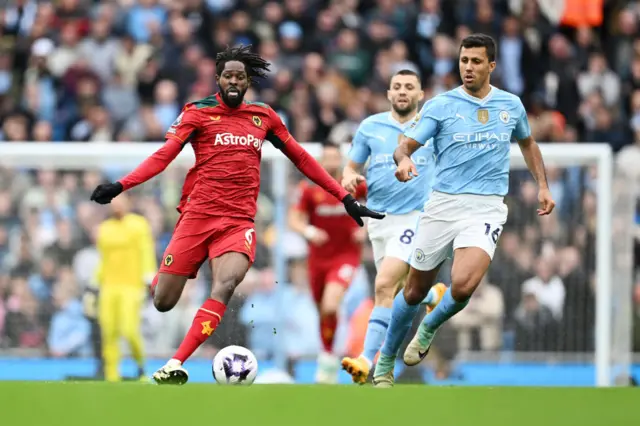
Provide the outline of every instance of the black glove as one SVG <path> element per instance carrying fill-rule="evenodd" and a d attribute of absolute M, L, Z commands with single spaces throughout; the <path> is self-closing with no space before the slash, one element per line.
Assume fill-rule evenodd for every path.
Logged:
<path fill-rule="evenodd" d="M 360 227 L 364 226 L 364 221 L 363 223 L 362 217 L 368 217 L 376 219 L 382 219 L 386 216 L 384 214 L 373 211 L 362 205 L 350 194 L 346 195 L 342 201 L 347 212 L 358 224 Z"/>
<path fill-rule="evenodd" d="M 101 184 L 96 187 L 92 194 L 90 199 L 100 204 L 109 204 L 112 200 L 114 198 L 123 192 L 123 185 L 119 182 L 114 182 L 116 183 Z"/>

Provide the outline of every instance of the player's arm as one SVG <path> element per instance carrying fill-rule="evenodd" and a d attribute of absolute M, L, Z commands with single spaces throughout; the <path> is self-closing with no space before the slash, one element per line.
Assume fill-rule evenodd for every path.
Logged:
<path fill-rule="evenodd" d="M 314 226 L 309 223 L 309 216 L 308 212 L 313 208 L 307 185 L 303 181 L 299 188 L 299 200 L 290 210 L 288 220 L 290 229 L 300 234 L 308 241 L 317 245 L 324 243 L 328 238 L 326 232 Z"/>
<path fill-rule="evenodd" d="M 343 169 L 343 176 L 341 184 L 343 188 L 350 192 L 354 192 L 358 185 L 365 182 L 365 178 L 362 174 L 363 163 L 358 163 L 352 160 L 349 160 Z"/>
<path fill-rule="evenodd" d="M 433 100 L 426 103 L 423 107 L 418 117 L 406 131 L 400 140 L 398 146 L 394 152 L 393 157 L 395 162 L 398 167 L 395 174 L 397 179 L 402 182 L 406 182 L 418 175 L 417 168 L 411 159 L 411 155 L 427 143 L 428 140 L 434 137 L 438 130 L 438 125 L 439 121 L 434 112 L 435 104 Z"/>
<path fill-rule="evenodd" d="M 365 124 L 364 123 L 359 126 L 352 141 L 351 147 L 348 155 L 349 159 L 343 170 L 342 186 L 351 193 L 355 192 L 359 184 L 365 182 L 365 178 L 362 174 L 362 169 L 364 164 L 370 156 L 371 152 L 369 144 L 367 142 L 367 138 L 364 133 L 364 128 Z"/>
<path fill-rule="evenodd" d="M 526 113 L 523 106 L 521 109 L 521 116 L 518 121 L 514 130 L 514 135 L 517 140 L 524 158 L 527 166 L 537 183 L 539 188 L 539 193 L 538 195 L 540 206 L 537 212 L 541 216 L 550 214 L 554 209 L 555 203 L 551 195 L 548 185 L 545 168 L 541 152 L 539 146 L 532 136 Z"/>
<path fill-rule="evenodd" d="M 165 137 L 166 141 L 159 149 L 146 159 L 133 171 L 121 179 L 113 183 L 99 185 L 94 191 L 91 196 L 91 200 L 101 204 L 108 204 L 114 198 L 122 192 L 141 184 L 149 180 L 164 171 L 169 164 L 176 158 L 183 148 L 191 139 L 195 134 L 199 127 L 199 122 L 193 111 L 189 110 L 187 106 L 168 130 Z"/>
<path fill-rule="evenodd" d="M 274 124 L 267 135 L 267 139 L 277 148 L 285 154 L 303 174 L 343 203 L 347 212 L 360 226 L 365 225 L 361 217 L 369 217 L 377 219 L 382 219 L 384 215 L 370 210 L 358 203 L 356 199 L 337 183 L 324 169 L 293 137 L 288 131 L 274 110 L 270 110 L 271 120 Z"/>

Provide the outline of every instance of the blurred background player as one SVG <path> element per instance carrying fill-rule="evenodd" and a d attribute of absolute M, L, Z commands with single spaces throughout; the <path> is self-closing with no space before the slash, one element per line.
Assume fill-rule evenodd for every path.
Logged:
<path fill-rule="evenodd" d="M 165 251 L 159 273 L 152 286 L 155 308 L 162 312 L 170 311 L 178 302 L 189 276 L 194 279 L 201 265 L 209 258 L 213 279 L 210 296 L 199 309 L 186 336 L 171 359 L 152 376 L 157 384 L 185 384 L 188 380 L 188 373 L 182 365 L 213 333 L 222 319 L 232 295 L 254 261 L 256 247 L 255 220 L 260 183 L 261 148 L 266 139 L 289 158 L 302 173 L 342 203 L 345 211 L 362 227 L 362 217 L 385 217 L 363 206 L 325 171 L 321 166 L 290 134 L 282 120 L 272 108 L 264 103 L 245 101 L 245 95 L 252 82 L 267 75 L 270 64 L 248 46 L 227 47 L 216 56 L 216 80 L 220 91 L 214 95 L 187 104 L 165 134 L 166 143 L 128 175 L 117 182 L 99 185 L 90 198 L 101 204 L 109 203 L 122 192 L 145 182 L 163 171 L 177 156 L 187 143 L 191 143 L 196 157 L 195 163 L 186 176 L 178 211 L 180 215 L 170 242 Z"/>
<path fill-rule="evenodd" d="M 123 194 L 111 203 L 111 217 L 104 221 L 99 227 L 96 243 L 100 258 L 100 263 L 96 272 L 96 279 L 99 288 L 98 303 L 98 316 L 101 330 L 105 380 L 110 381 L 117 381 L 121 380 L 119 365 L 121 360 L 120 349 L 120 339 L 124 338 L 129 345 L 132 356 L 138 365 L 138 377 L 144 378 L 144 362 L 143 339 L 141 331 L 141 313 L 148 289 L 156 270 L 155 248 L 151 228 L 147 220 L 142 216 L 131 212 L 129 196 Z"/>
<path fill-rule="evenodd" d="M 361 245 L 364 240 L 366 231 L 358 226 L 346 213 L 340 202 L 328 194 L 319 186 L 302 182 L 299 189 L 299 199 L 297 205 L 290 211 L 289 224 L 291 229 L 303 235 L 309 243 L 308 265 L 310 287 L 320 315 L 320 331 L 323 350 L 319 355 L 316 382 L 326 384 L 338 383 L 339 361 L 333 351 L 334 338 L 338 322 L 338 311 L 346 291 L 360 263 L 361 255 Z M 341 178 L 342 158 L 339 147 L 328 145 L 324 149 L 320 161 L 327 172 L 338 182 Z M 363 183 L 354 187 L 350 192 L 359 200 L 364 200 L 366 196 L 366 187 Z"/>
<path fill-rule="evenodd" d="M 354 382 L 363 384 L 366 380 L 376 355 L 382 345 L 391 315 L 391 308 L 395 292 L 400 288 L 401 282 L 408 272 L 411 249 L 419 215 L 429 195 L 435 164 L 433 148 L 428 143 L 411 156 L 419 172 L 413 181 L 406 183 L 398 182 L 394 175 L 396 167 L 392 157 L 399 138 L 417 115 L 419 103 L 424 97 L 420 76 L 412 70 L 400 70 L 391 78 L 387 94 L 392 110 L 370 116 L 361 123 L 353 139 L 348 162 L 343 171 L 342 186 L 349 191 L 365 183 L 365 177 L 361 175 L 364 164 L 368 162 L 366 173 L 366 184 L 368 191 L 367 205 L 371 208 L 386 213 L 386 217 L 380 221 L 368 222 L 368 231 L 372 246 L 377 273 L 375 281 L 375 305 L 370 317 L 364 344 L 364 352 L 357 358 L 346 357 L 342 361 L 343 368 L 352 375 Z M 447 287 L 439 283 L 425 299 L 428 311 L 439 301 Z"/>

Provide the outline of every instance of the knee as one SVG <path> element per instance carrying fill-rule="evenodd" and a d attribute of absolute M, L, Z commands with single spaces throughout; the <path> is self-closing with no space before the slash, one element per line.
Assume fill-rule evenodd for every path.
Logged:
<path fill-rule="evenodd" d="M 405 288 L 403 293 L 405 300 L 409 305 L 416 305 L 422 302 L 422 301 L 426 295 L 422 294 L 425 292 L 418 286 L 414 285 L 409 285 L 409 282 Z"/>
<path fill-rule="evenodd" d="M 393 300 L 395 287 L 399 284 L 397 283 L 391 282 L 391 280 L 385 277 L 377 277 L 375 281 L 375 288 L 374 292 L 375 296 L 375 306 L 385 306 L 390 307 Z"/>
<path fill-rule="evenodd" d="M 160 292 L 156 292 L 153 297 L 153 303 L 155 308 L 160 312 L 168 312 L 176 305 L 177 301 L 165 294 L 161 294 Z"/>
<path fill-rule="evenodd" d="M 455 300 L 461 302 L 469 299 L 472 295 L 477 287 L 478 284 L 471 273 L 462 272 L 452 275 L 451 297 Z"/>

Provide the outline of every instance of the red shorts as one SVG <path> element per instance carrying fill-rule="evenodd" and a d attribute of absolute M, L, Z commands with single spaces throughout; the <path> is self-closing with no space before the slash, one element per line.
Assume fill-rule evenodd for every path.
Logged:
<path fill-rule="evenodd" d="M 160 269 L 160 273 L 165 273 L 195 278 L 200 267 L 207 259 L 213 259 L 229 252 L 238 252 L 246 255 L 252 265 L 255 257 L 256 237 L 253 221 L 246 219 L 231 218 L 208 216 L 186 212 L 179 217 L 170 242 L 164 253 Z"/>
<path fill-rule="evenodd" d="M 340 285 L 347 289 L 351 283 L 359 264 L 357 260 L 349 259 L 342 260 L 337 258 L 336 260 L 325 264 L 309 264 L 309 280 L 313 298 L 318 305 L 321 302 L 326 284 L 332 283 Z"/>

